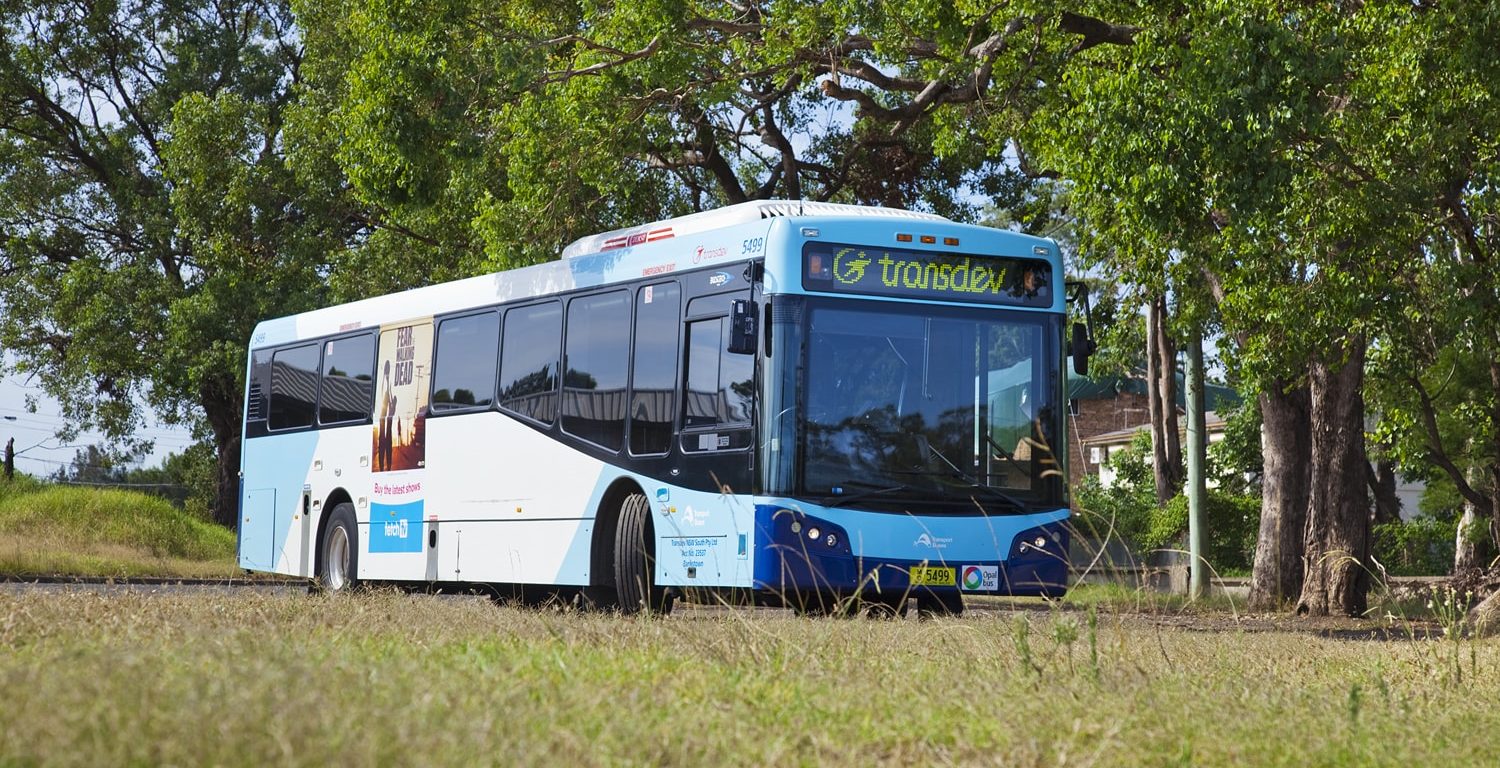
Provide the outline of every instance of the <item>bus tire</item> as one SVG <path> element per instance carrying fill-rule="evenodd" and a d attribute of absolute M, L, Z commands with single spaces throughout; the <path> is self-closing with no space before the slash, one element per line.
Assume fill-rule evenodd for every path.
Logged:
<path fill-rule="evenodd" d="M 672 594 L 654 584 L 654 560 L 652 542 L 649 535 L 650 504 L 645 494 L 635 493 L 626 497 L 621 506 L 616 530 L 614 560 L 614 572 L 619 611 L 631 615 L 645 608 L 653 613 L 668 614 L 672 607 Z"/>
<path fill-rule="evenodd" d="M 357 571 L 359 546 L 357 526 L 353 506 L 348 503 L 340 503 L 333 508 L 322 542 L 319 558 L 318 581 L 323 591 L 334 593 L 346 592 L 358 586 Z"/>

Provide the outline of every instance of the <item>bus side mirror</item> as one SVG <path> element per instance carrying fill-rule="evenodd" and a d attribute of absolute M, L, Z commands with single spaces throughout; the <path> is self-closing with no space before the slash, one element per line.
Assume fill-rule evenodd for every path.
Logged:
<path fill-rule="evenodd" d="M 1072 357 L 1074 370 L 1080 376 L 1088 376 L 1089 359 L 1096 347 L 1094 342 L 1089 336 L 1087 328 L 1084 323 L 1074 323 L 1071 332 L 1071 338 L 1069 346 Z"/>
<path fill-rule="evenodd" d="M 757 313 L 754 303 L 745 299 L 733 300 L 730 318 L 730 335 L 727 351 L 732 354 L 755 354 L 757 347 Z"/>

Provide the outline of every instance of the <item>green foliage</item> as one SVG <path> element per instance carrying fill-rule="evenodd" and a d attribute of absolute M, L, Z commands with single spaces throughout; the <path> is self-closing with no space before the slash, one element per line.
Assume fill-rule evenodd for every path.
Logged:
<path fill-rule="evenodd" d="M 287 5 L 278 2 L 77 4 L 44 2 L 0 8 L 0 23 L 8 32 L 0 53 L 0 138 L 0 275 L 0 346 L 13 353 L 13 372 L 36 376 L 46 393 L 60 401 L 69 432 L 93 428 L 124 442 L 143 424 L 143 404 L 168 423 L 186 424 L 213 441 L 220 464 L 217 512 L 224 523 L 232 522 L 245 344 L 257 320 L 308 308 L 323 301 L 326 251 L 350 235 L 339 199 L 326 188 L 302 186 L 282 162 L 282 124 L 301 56 Z"/>
<path fill-rule="evenodd" d="M 295 166 L 344 176 L 376 224 L 371 238 L 350 251 L 367 272 L 408 281 L 432 277 L 403 266 L 389 236 L 421 250 L 437 276 L 553 259 L 566 242 L 582 235 L 748 199 L 786 197 L 924 208 L 968 220 L 978 209 L 953 190 L 968 187 L 992 197 L 1015 197 L 1030 181 L 994 159 L 1000 154 L 978 138 L 968 117 L 941 105 L 978 102 L 981 90 L 954 97 L 975 78 L 1009 77 L 1029 59 L 1016 47 L 996 47 L 983 67 L 975 43 L 1002 31 L 1009 21 L 986 9 L 925 4 L 653 3 L 615 4 L 489 0 L 477 4 L 427 0 L 403 4 L 348 0 L 295 5 L 307 45 L 304 96 L 293 120 Z M 904 108 L 925 80 L 950 95 L 922 108 Z"/>
<path fill-rule="evenodd" d="M 1409 520 L 1374 525 L 1372 529 L 1372 548 L 1375 559 L 1393 576 L 1442 576 L 1451 573 L 1455 559 L 1457 520 L 1452 518 L 1445 520 L 1423 514 Z"/>
<path fill-rule="evenodd" d="M 1150 454 L 1149 433 L 1137 434 L 1129 447 L 1110 455 L 1109 465 L 1116 473 L 1115 483 L 1109 488 L 1102 488 L 1095 477 L 1088 477 L 1075 492 L 1076 503 L 1084 513 L 1083 524 L 1098 534 L 1104 533 L 1112 520 L 1116 534 L 1142 553 L 1154 550 L 1183 548 L 1188 518 L 1187 497 L 1181 493 L 1160 508 L 1156 503 L 1152 470 L 1148 461 Z M 1210 489 L 1203 527 L 1206 533 L 1204 557 L 1219 571 L 1248 569 L 1252 565 L 1260 514 L 1259 495 L 1247 495 Z"/>
<path fill-rule="evenodd" d="M 1075 506 L 1082 516 L 1080 523 L 1093 537 L 1101 539 L 1111 531 L 1122 540 L 1134 546 L 1143 545 L 1156 513 L 1156 502 L 1153 473 L 1148 460 L 1151 453 L 1149 432 L 1135 435 L 1130 446 L 1111 455 L 1107 463 L 1115 473 L 1115 480 L 1109 488 L 1102 487 L 1097 476 L 1088 476 L 1075 490 Z"/>
<path fill-rule="evenodd" d="M 1444 475 L 1435 475 L 1427 482 L 1424 490 L 1418 501 L 1418 510 L 1420 516 L 1447 523 L 1453 523 L 1463 515 L 1464 500 L 1454 483 Z"/>
<path fill-rule="evenodd" d="M 1216 571 L 1246 571 L 1252 567 L 1261 509 L 1260 497 L 1231 494 L 1209 489 L 1202 522 L 1205 535 L 1203 556 Z M 1188 526 L 1188 498 L 1180 494 L 1171 500 L 1154 518 L 1143 544 L 1153 547 L 1181 547 Z"/>

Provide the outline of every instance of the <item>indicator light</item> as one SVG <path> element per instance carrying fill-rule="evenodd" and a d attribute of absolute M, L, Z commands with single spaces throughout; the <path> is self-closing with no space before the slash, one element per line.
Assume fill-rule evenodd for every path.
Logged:
<path fill-rule="evenodd" d="M 793 533 L 799 533 L 802 527 L 800 521 L 794 521 L 790 523 L 790 528 Z"/>
<path fill-rule="evenodd" d="M 832 547 L 836 546 L 838 542 L 837 536 L 833 533 L 829 533 L 826 538 L 826 542 L 827 546 Z"/>
<path fill-rule="evenodd" d="M 920 242 L 926 244 L 936 244 L 936 237 L 929 235 L 920 235 Z"/>
<path fill-rule="evenodd" d="M 913 238 L 911 234 L 897 234 L 896 238 L 898 242 L 905 242 L 907 243 L 912 242 Z"/>

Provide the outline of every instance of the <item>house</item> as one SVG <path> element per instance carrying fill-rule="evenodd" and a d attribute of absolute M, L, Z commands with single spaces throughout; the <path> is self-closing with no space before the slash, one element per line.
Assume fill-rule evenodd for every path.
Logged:
<path fill-rule="evenodd" d="M 1103 433 L 1080 439 L 1081 450 L 1085 463 L 1078 466 L 1085 472 L 1098 477 L 1101 485 L 1107 488 L 1113 484 L 1115 477 L 1114 469 L 1107 463 L 1109 458 L 1130 446 L 1136 435 L 1149 430 L 1149 424 L 1142 424 L 1137 426 Z M 1223 440 L 1226 420 L 1215 411 L 1207 411 L 1205 415 L 1205 425 L 1210 445 Z M 1185 444 L 1186 415 L 1179 411 L 1179 425 L 1184 431 L 1183 439 Z M 1210 479 L 1207 484 L 1212 487 L 1216 484 Z M 1076 471 L 1075 476 L 1080 476 Z"/>
<path fill-rule="evenodd" d="M 1070 481 L 1075 486 L 1087 476 L 1095 476 L 1107 483 L 1104 464 L 1110 455 L 1128 445 L 1138 431 L 1149 430 L 1150 420 L 1146 379 L 1131 377 L 1086 377 L 1070 374 L 1068 384 L 1069 407 Z M 1218 415 L 1219 410 L 1237 406 L 1242 399 L 1232 388 L 1210 383 L 1205 386 L 1205 404 L 1210 413 L 1207 424 L 1211 443 L 1223 439 L 1225 420 Z M 1177 382 L 1179 426 L 1185 430 L 1185 381 L 1180 373 Z"/>

